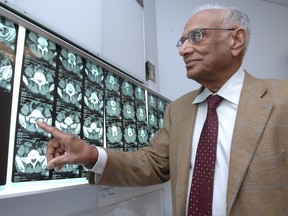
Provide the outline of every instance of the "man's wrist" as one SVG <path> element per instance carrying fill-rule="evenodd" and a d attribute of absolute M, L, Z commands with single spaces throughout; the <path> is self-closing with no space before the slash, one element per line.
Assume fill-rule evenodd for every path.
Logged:
<path fill-rule="evenodd" d="M 96 162 L 92 162 L 84 165 L 86 167 L 84 168 L 91 169 L 95 166 Z"/>
<path fill-rule="evenodd" d="M 92 161 L 86 164 L 83 165 L 88 169 L 92 169 L 95 165 L 98 159 L 98 150 L 99 149 L 95 148 L 95 146 L 90 146 L 91 152 L 89 161 Z"/>
<path fill-rule="evenodd" d="M 94 148 L 98 149 L 97 150 L 97 160 L 94 166 L 90 169 L 88 170 L 93 172 L 95 172 L 93 173 L 100 174 L 100 176 L 103 172 L 106 165 L 108 159 L 106 151 L 103 148 L 95 146 Z"/>

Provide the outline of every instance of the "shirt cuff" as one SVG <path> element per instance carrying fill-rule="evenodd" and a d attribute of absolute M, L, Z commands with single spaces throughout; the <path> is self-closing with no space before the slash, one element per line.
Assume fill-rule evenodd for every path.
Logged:
<path fill-rule="evenodd" d="M 107 155 L 106 151 L 102 148 L 98 147 L 96 147 L 98 151 L 98 159 L 94 166 L 90 169 L 88 170 L 90 171 L 100 175 L 102 174 L 107 162 Z"/>

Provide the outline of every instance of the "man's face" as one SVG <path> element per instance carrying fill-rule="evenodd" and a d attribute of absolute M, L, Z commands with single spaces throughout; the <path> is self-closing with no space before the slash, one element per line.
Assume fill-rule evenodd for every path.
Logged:
<path fill-rule="evenodd" d="M 195 44 L 191 44 L 188 39 L 185 41 L 179 51 L 179 54 L 182 56 L 186 66 L 187 72 L 187 77 L 196 81 L 205 86 L 206 83 L 217 82 L 222 82 L 224 74 L 231 68 L 232 60 L 231 49 L 229 41 L 230 36 L 232 31 L 227 31 L 215 30 L 211 31 L 207 30 L 203 30 L 203 38 L 199 42 Z M 187 38 L 189 34 L 193 29 L 200 28 L 222 28 L 221 23 L 222 17 L 225 13 L 221 10 L 206 10 L 193 15 L 187 23 L 182 34 L 182 38 Z"/>

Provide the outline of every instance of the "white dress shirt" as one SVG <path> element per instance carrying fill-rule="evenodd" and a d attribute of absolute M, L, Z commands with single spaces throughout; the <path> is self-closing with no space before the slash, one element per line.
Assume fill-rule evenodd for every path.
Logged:
<path fill-rule="evenodd" d="M 106 165 L 107 159 L 107 155 L 104 149 L 100 147 L 96 147 L 98 150 L 98 159 L 96 163 L 92 169 L 89 170 L 93 172 L 96 174 L 95 177 L 95 182 L 97 182 L 97 180 L 101 174 L 102 174 L 104 169 Z"/>
<path fill-rule="evenodd" d="M 213 204 L 213 209 L 212 211 L 214 216 L 224 216 L 226 213 L 226 197 L 228 178 L 229 165 L 231 144 L 233 132 L 241 90 L 243 85 L 245 75 L 244 71 L 241 67 L 222 87 L 222 88 L 216 93 L 224 98 L 222 102 L 218 105 L 217 110 L 219 125 L 216 159 L 214 181 Z M 195 158 L 200 134 L 206 118 L 207 110 L 207 103 L 206 98 L 213 93 L 206 89 L 205 89 L 194 99 L 193 104 L 199 103 L 192 143 L 192 153 L 189 185 L 191 185 Z M 107 160 L 107 155 L 104 149 L 97 147 L 99 153 L 99 157 L 94 167 L 89 170 L 95 173 L 95 181 L 97 182 L 105 167 Z M 189 197 L 190 187 L 189 189 L 188 195 Z"/>
<path fill-rule="evenodd" d="M 221 88 L 216 94 L 220 95 L 223 99 L 221 103 L 218 105 L 217 110 L 219 124 L 218 135 L 215 170 L 214 180 L 213 201 L 212 210 L 213 216 L 226 216 L 226 199 L 230 154 L 231 145 L 233 132 L 241 90 L 243 85 L 245 75 L 244 71 L 241 67 Z M 207 102 L 206 98 L 213 93 L 206 88 L 194 99 L 193 104 L 199 104 L 195 124 L 192 143 L 192 152 L 189 185 L 191 186 L 194 164 L 196 156 L 197 148 L 200 136 L 207 114 Z M 190 190 L 189 190 L 187 201 L 188 201 Z"/>

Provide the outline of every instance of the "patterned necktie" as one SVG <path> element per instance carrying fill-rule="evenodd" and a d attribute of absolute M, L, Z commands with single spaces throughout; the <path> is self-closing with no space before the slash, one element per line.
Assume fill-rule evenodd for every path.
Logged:
<path fill-rule="evenodd" d="M 220 95 L 208 96 L 208 109 L 206 119 L 201 133 L 197 150 L 194 169 L 189 199 L 188 210 L 188 216 L 205 215 L 212 215 L 212 206 L 213 190 L 214 174 L 216 155 L 216 151 L 218 135 L 218 118 L 216 110 L 217 106 L 223 99 Z"/>

